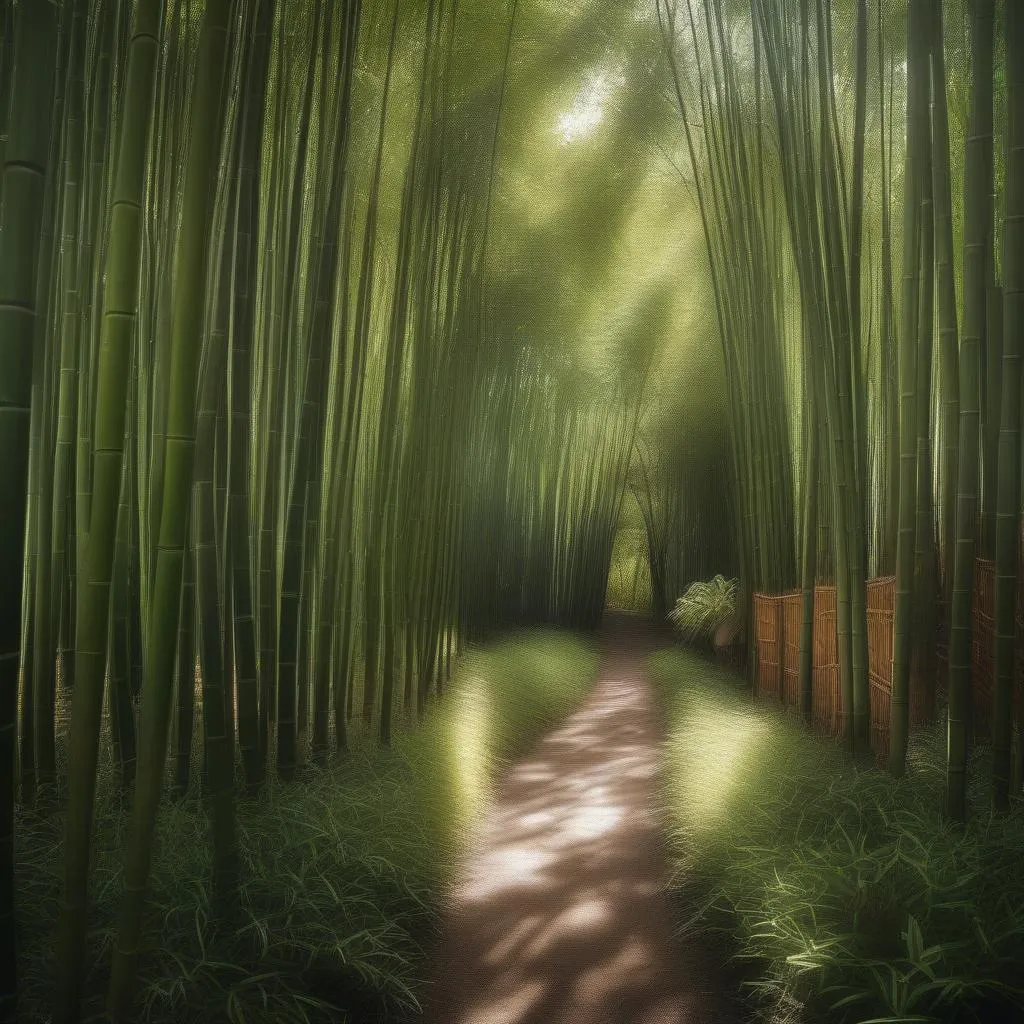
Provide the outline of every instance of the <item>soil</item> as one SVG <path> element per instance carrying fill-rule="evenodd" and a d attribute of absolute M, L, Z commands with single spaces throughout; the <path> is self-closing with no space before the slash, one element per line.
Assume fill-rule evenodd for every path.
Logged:
<path fill-rule="evenodd" d="M 671 641 L 640 621 L 618 615 L 600 634 L 603 653 L 598 679 L 582 706 L 506 775 L 463 868 L 429 972 L 424 1019 L 431 1024 L 729 1024 L 743 1020 L 721 953 L 698 939 L 678 939 L 673 932 L 680 913 L 668 895 L 660 793 L 662 721 L 644 671 L 644 658 L 654 647 Z"/>

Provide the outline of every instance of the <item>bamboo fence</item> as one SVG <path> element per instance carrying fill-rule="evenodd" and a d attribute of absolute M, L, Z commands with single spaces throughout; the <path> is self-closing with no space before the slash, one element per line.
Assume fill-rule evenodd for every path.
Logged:
<path fill-rule="evenodd" d="M 753 598 L 755 633 L 755 692 L 758 697 L 776 700 L 793 710 L 799 707 L 799 644 L 802 613 L 802 594 L 797 590 L 783 594 L 755 594 Z M 881 764 L 888 756 L 892 670 L 895 579 L 891 576 L 870 580 L 867 585 L 867 623 L 870 694 L 870 723 L 872 748 Z M 836 593 L 833 585 L 815 586 L 813 637 L 812 724 L 816 732 L 835 737 L 842 733 L 842 703 L 836 636 Z M 993 599 L 994 569 L 991 560 L 976 559 L 972 608 L 972 694 L 975 736 L 985 739 L 989 732 L 992 702 L 992 652 L 994 641 Z M 1017 607 L 1017 649 L 1014 701 L 1015 711 L 1024 691 L 1024 571 Z M 926 680 L 913 679 L 911 686 L 911 724 L 922 725 L 927 719 Z M 945 676 L 946 659 L 939 659 L 939 676 Z M 936 690 L 945 691 L 944 678 L 937 680 Z"/>

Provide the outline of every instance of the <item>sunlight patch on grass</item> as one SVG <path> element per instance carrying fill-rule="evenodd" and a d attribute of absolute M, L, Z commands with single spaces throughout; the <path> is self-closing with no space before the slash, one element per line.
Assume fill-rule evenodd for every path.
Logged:
<path fill-rule="evenodd" d="M 1024 845 L 1022 814 L 995 815 L 989 810 L 987 750 L 975 749 L 970 786 L 973 816 L 964 830 L 951 825 L 942 814 L 944 746 L 942 724 L 913 733 L 906 777 L 898 780 L 879 770 L 858 770 L 834 742 L 808 734 L 795 717 L 751 702 L 738 677 L 684 650 L 658 652 L 647 663 L 669 712 L 666 787 L 675 888 L 688 907 L 684 930 L 728 933 L 737 957 L 754 973 L 746 982 L 759 1021 L 774 1024 L 935 1021 L 944 1023 L 1024 1019 L 1024 992 L 1019 965 L 1024 962 L 1024 874 L 1019 869 L 1019 851 Z"/>
<path fill-rule="evenodd" d="M 488 742 L 489 725 L 494 712 L 489 691 L 484 680 L 476 675 L 469 679 L 459 695 L 453 715 L 455 724 L 448 738 L 451 745 L 449 753 L 456 767 L 455 776 L 457 788 L 456 799 L 468 823 L 478 822 L 490 794 Z"/>
<path fill-rule="evenodd" d="M 416 1016 L 424 948 L 434 932 L 459 859 L 488 800 L 495 775 L 577 704 L 593 678 L 598 657 L 582 639 L 552 630 L 530 630 L 463 656 L 442 700 L 433 704 L 422 725 L 395 731 L 391 750 L 374 745 L 370 733 L 354 728 L 350 754 L 327 769 L 306 766 L 301 779 L 287 784 L 273 777 L 261 797 L 237 801 L 241 889 L 236 917 L 225 928 L 216 925 L 212 906 L 210 841 L 206 808 L 200 799 L 164 800 L 158 824 L 140 978 L 139 1021 L 149 1024 L 187 1024 L 219 1020 L 257 1024 L 322 1024 L 339 1020 L 403 1020 Z M 16 835 L 22 1007 L 26 1020 L 48 1020 L 54 973 L 53 948 L 63 880 L 63 812 L 44 817 L 20 807 Z M 117 791 L 109 748 L 102 759 L 95 818 L 91 879 L 90 975 L 85 1008 L 87 1018 L 101 1013 L 121 893 L 126 807 Z"/>
<path fill-rule="evenodd" d="M 670 761 L 674 767 L 670 784 L 674 789 L 673 805 L 685 816 L 688 828 L 702 832 L 717 828 L 731 809 L 731 801 L 746 775 L 756 768 L 758 756 L 762 753 L 768 727 L 764 719 L 737 709 L 714 708 L 685 727 L 673 731 L 668 741 Z"/>

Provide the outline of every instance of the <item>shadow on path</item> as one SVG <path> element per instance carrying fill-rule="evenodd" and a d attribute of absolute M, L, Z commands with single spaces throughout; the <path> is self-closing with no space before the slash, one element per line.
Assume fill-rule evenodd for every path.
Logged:
<path fill-rule="evenodd" d="M 706 951 L 673 941 L 673 923 L 664 886 L 666 865 L 660 829 L 659 782 L 660 719 L 643 670 L 643 659 L 660 637 L 642 623 L 621 616 L 607 623 L 600 637 L 603 655 L 597 683 L 583 705 L 507 774 L 460 876 L 439 948 L 433 961 L 425 1019 L 432 1024 L 710 1024 L 738 1021 L 740 1016 L 723 991 L 719 968 Z"/>

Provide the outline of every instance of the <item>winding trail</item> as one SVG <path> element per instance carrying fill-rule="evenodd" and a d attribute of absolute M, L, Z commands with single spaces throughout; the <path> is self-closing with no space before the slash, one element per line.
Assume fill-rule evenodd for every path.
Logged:
<path fill-rule="evenodd" d="M 664 731 L 644 671 L 644 659 L 659 640 L 646 626 L 619 616 L 602 633 L 603 656 L 597 682 L 581 707 L 508 773 L 464 867 L 431 971 L 432 984 L 424 1018 L 432 1024 L 732 1024 L 741 1017 L 725 993 L 720 966 L 710 951 L 674 941 L 672 915 L 664 886 L 666 871 L 658 798 L 659 746 Z"/>

